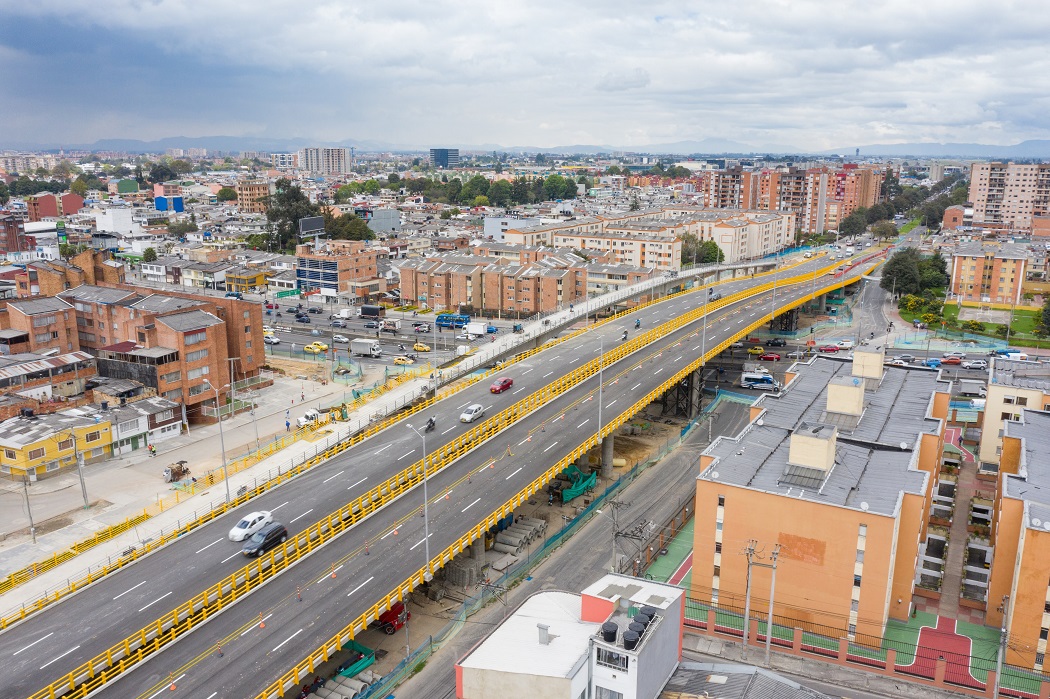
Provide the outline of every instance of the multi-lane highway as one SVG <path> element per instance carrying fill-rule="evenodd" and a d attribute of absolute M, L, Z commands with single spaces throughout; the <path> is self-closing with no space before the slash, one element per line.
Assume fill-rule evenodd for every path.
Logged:
<path fill-rule="evenodd" d="M 189 637 L 101 692 L 102 697 L 148 696 L 172 674 L 187 696 L 218 697 L 252 696 L 380 597 L 424 564 L 423 518 L 413 516 L 423 503 L 418 490 L 392 504 L 193 633 Z M 267 508 L 295 534 L 422 456 L 422 442 L 408 427 L 394 427 L 255 501 L 36 616 L 0 636 L 0 680 L 14 696 L 26 695 L 98 654 L 244 564 L 237 545 L 224 538 L 240 513 Z M 580 437 L 597 430 L 597 378 L 589 379 L 430 479 L 430 550 L 439 551 L 579 444 Z M 434 409 L 439 425 L 426 444 L 430 451 L 469 429 L 456 420 L 462 406 L 479 401 L 493 413 L 597 356 L 600 333 L 607 351 L 616 344 L 627 321 L 596 329 L 507 368 L 506 374 L 516 381 L 512 391 L 490 396 L 487 382 L 467 389 Z M 695 323 L 669 335 L 606 370 L 602 399 L 606 423 L 701 353 L 701 323 Z M 708 347 L 736 333 L 771 311 L 768 293 L 722 308 L 706 330 Z M 702 296 L 689 294 L 642 311 L 645 329 L 695 309 Z M 810 283 L 778 290 L 778 302 L 810 291 Z M 726 295 L 752 284 L 748 279 L 722 285 Z M 222 658 L 214 651 L 221 643 Z"/>

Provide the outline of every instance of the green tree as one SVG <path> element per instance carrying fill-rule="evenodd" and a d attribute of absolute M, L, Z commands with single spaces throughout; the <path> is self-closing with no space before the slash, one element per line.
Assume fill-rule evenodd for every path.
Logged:
<path fill-rule="evenodd" d="M 475 175 L 468 180 L 462 187 L 457 198 L 460 202 L 468 203 L 473 202 L 476 197 L 481 196 L 486 196 L 490 185 L 487 179 L 481 175 Z"/>
<path fill-rule="evenodd" d="M 222 187 L 216 194 L 216 198 L 218 202 L 237 201 L 237 193 L 235 189 L 230 187 Z"/>
<path fill-rule="evenodd" d="M 82 197 L 86 195 L 88 190 L 86 182 L 78 178 L 71 183 L 70 188 L 71 192 L 78 195 Z"/>
<path fill-rule="evenodd" d="M 863 233 L 867 226 L 866 209 L 858 209 L 840 223 L 839 230 L 840 234 L 848 236 L 855 236 Z"/>
<path fill-rule="evenodd" d="M 491 183 L 488 190 L 487 196 L 492 206 L 497 206 L 502 207 L 507 205 L 510 201 L 512 191 L 512 187 L 511 183 L 505 180 L 498 180 Z"/>
<path fill-rule="evenodd" d="M 156 250 L 152 247 L 147 247 L 143 252 L 142 261 L 148 263 L 157 261 L 158 256 Z"/>
<path fill-rule="evenodd" d="M 194 232 L 199 230 L 196 222 L 192 221 L 186 222 L 177 222 L 169 223 L 167 227 L 169 234 L 177 236 L 184 235 L 190 232 Z"/>
<path fill-rule="evenodd" d="M 299 219 L 321 215 L 319 206 L 311 202 L 305 193 L 298 187 L 285 178 L 281 178 L 276 181 L 274 194 L 267 197 L 267 220 L 271 223 L 278 249 L 290 249 L 297 238 Z"/>
<path fill-rule="evenodd" d="M 377 237 L 368 227 L 365 221 L 354 214 L 346 214 L 339 216 L 334 215 L 329 209 L 324 209 L 325 232 L 333 239 L 358 240 L 369 240 Z"/>
<path fill-rule="evenodd" d="M 702 242 L 699 247 L 699 251 L 698 262 L 705 264 L 716 263 L 720 263 L 724 261 L 725 257 L 723 250 L 719 247 L 717 243 L 711 240 L 707 240 Z"/>
<path fill-rule="evenodd" d="M 156 163 L 151 168 L 148 178 L 150 182 L 154 184 L 175 179 L 176 175 L 175 171 L 170 167 L 163 163 Z"/>
<path fill-rule="evenodd" d="M 916 294 L 921 290 L 918 260 L 918 252 L 912 248 L 906 248 L 895 253 L 885 264 L 881 277 L 880 288 L 889 291 L 894 290 L 899 294 Z"/>
<path fill-rule="evenodd" d="M 929 326 L 940 321 L 940 316 L 930 312 L 926 312 L 920 316 L 920 320 L 928 326 Z"/>
<path fill-rule="evenodd" d="M 473 199 L 472 206 L 475 207 L 486 207 L 490 205 L 490 202 L 487 196 L 483 195 L 478 195 Z"/>
<path fill-rule="evenodd" d="M 962 329 L 968 332 L 980 334 L 985 332 L 985 328 L 984 323 L 974 320 L 969 320 L 962 323 Z"/>
<path fill-rule="evenodd" d="M 176 159 L 172 161 L 170 166 L 173 172 L 177 175 L 186 174 L 194 170 L 194 165 L 188 161 L 180 159 Z"/>
<path fill-rule="evenodd" d="M 369 179 L 363 183 L 362 190 L 369 195 L 375 195 L 379 193 L 381 189 L 380 183 L 375 179 Z"/>
<path fill-rule="evenodd" d="M 944 287 L 948 284 L 949 279 L 947 271 L 947 263 L 939 251 L 934 253 L 930 258 L 919 260 L 918 265 L 920 276 L 920 285 L 922 289 L 940 289 Z"/>
<path fill-rule="evenodd" d="M 883 220 L 876 223 L 872 228 L 872 234 L 877 239 L 895 238 L 899 233 L 897 227 L 891 221 Z"/>
<path fill-rule="evenodd" d="M 6 183 L 0 180 L 0 205 L 6 205 L 10 199 L 10 191 Z"/>
<path fill-rule="evenodd" d="M 530 203 L 530 190 L 528 181 L 523 177 L 518 177 L 512 182 L 511 187 L 510 202 L 516 204 L 523 204 Z"/>
<path fill-rule="evenodd" d="M 1050 328 L 1050 296 L 1046 296 L 1048 297 L 1045 299 L 1041 309 L 1041 324 L 1045 327 Z"/>
<path fill-rule="evenodd" d="M 388 185 L 396 184 L 400 182 L 400 176 L 396 173 L 392 173 L 387 176 L 387 181 Z"/>
<path fill-rule="evenodd" d="M 996 326 L 994 331 L 995 335 L 1005 338 L 1009 330 L 1008 326 L 1005 324 L 1000 324 Z"/>

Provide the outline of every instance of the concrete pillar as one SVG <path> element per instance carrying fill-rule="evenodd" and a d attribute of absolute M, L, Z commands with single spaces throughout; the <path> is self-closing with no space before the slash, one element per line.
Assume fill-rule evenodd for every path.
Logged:
<path fill-rule="evenodd" d="M 614 453 L 614 435 L 610 434 L 603 438 L 601 446 L 601 476 L 604 478 L 611 478 L 612 474 Z"/>
<path fill-rule="evenodd" d="M 470 546 L 470 559 L 484 564 L 486 557 L 483 535 L 482 537 L 475 541 Z"/>

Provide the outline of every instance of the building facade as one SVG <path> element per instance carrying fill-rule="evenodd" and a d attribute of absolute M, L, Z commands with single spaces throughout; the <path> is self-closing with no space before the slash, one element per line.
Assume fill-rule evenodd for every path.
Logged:
<path fill-rule="evenodd" d="M 1018 231 L 1026 231 L 1031 228 L 1033 216 L 1045 216 L 1050 214 L 1050 163 L 1027 163 L 979 162 L 972 164 L 968 198 L 973 206 L 973 222 L 977 227 L 983 224 Z"/>
<path fill-rule="evenodd" d="M 951 266 L 951 290 L 955 297 L 964 301 L 1004 304 L 1016 304 L 1020 302 L 1027 269 L 1027 254 L 1022 246 L 1010 244 L 987 246 L 979 242 L 960 244 L 954 253 Z"/>
<path fill-rule="evenodd" d="M 432 167 L 444 169 L 454 169 L 459 167 L 460 161 L 459 149 L 438 148 L 429 150 L 429 160 Z"/>
<path fill-rule="evenodd" d="M 313 174 L 324 175 L 340 175 L 350 173 L 351 165 L 348 148 L 341 148 L 310 147 L 298 151 L 298 167 Z"/>

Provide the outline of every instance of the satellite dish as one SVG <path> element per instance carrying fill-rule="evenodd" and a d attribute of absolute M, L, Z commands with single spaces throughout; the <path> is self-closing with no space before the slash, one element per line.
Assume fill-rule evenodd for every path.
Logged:
<path fill-rule="evenodd" d="M 860 506 L 863 511 L 865 511 L 865 512 L 869 510 L 869 504 L 865 501 L 866 502 L 861 502 Z"/>
<path fill-rule="evenodd" d="M 856 377 L 855 376 L 852 380 L 852 382 L 854 386 L 859 385 L 861 381 L 860 378 Z"/>
<path fill-rule="evenodd" d="M 899 446 L 901 450 L 906 450 L 908 447 L 908 443 L 904 441 L 902 441 Z"/>
<path fill-rule="evenodd" d="M 1050 522 L 1046 522 L 1043 524 L 1043 528 L 1049 531 L 1050 531 Z"/>
<path fill-rule="evenodd" d="M 714 471 L 711 474 L 711 478 L 716 481 L 719 477 L 719 473 L 718 471 Z"/>
<path fill-rule="evenodd" d="M 1032 518 L 1032 525 L 1036 527 L 1043 526 L 1043 523 L 1041 519 L 1037 518 Z"/>
<path fill-rule="evenodd" d="M 763 426 L 764 424 L 764 420 L 760 418 L 760 419 L 757 420 L 756 423 L 758 426 Z"/>

